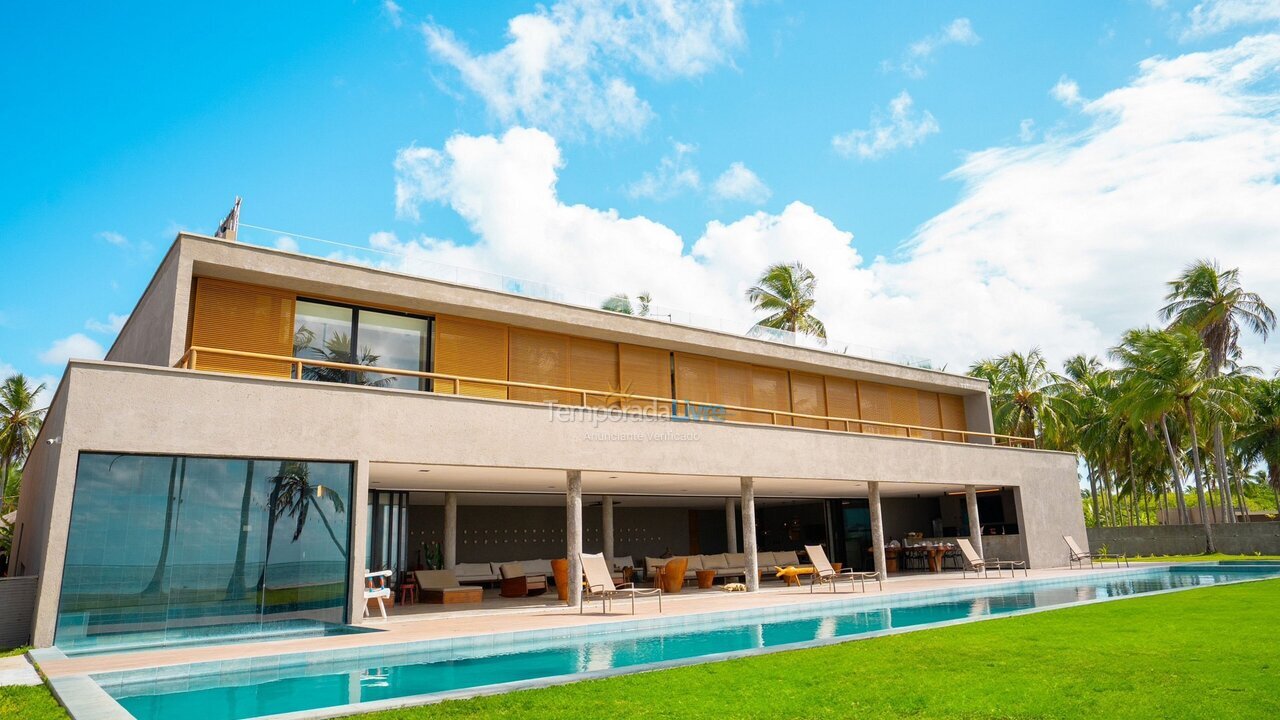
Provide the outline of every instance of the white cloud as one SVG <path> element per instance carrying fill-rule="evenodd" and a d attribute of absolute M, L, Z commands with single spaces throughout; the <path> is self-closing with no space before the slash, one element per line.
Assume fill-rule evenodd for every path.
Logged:
<path fill-rule="evenodd" d="M 890 102 L 890 111 L 887 118 L 881 114 L 873 115 L 871 127 L 865 130 L 855 130 L 833 137 L 832 144 L 837 152 L 847 157 L 856 156 L 861 159 L 877 159 L 899 148 L 910 148 L 924 141 L 928 136 L 939 132 L 940 128 L 934 116 L 926 110 L 918 114 L 913 113 L 913 100 L 908 92 L 904 90 Z"/>
<path fill-rule="evenodd" d="M 1028 118 L 1022 120 L 1019 125 L 1019 139 L 1023 142 L 1029 142 L 1033 140 L 1035 136 L 1035 123 L 1033 119 Z"/>
<path fill-rule="evenodd" d="M 504 122 L 539 125 L 565 137 L 589 130 L 606 136 L 638 134 L 654 114 L 625 76 L 633 72 L 659 80 L 697 77 L 732 62 L 732 54 L 746 42 L 737 4 L 729 0 L 702 3 L 695 0 L 564 0 L 508 20 L 508 45 L 489 53 L 474 53 L 448 29 L 428 22 L 422 29 L 431 55 L 458 70 L 463 83 L 480 97 L 495 116 Z"/>
<path fill-rule="evenodd" d="M 698 191 L 701 187 L 701 179 L 699 171 L 691 164 L 690 157 L 697 150 L 695 145 L 677 142 L 673 142 L 671 153 L 663 157 L 655 170 L 646 172 L 636 181 L 626 187 L 627 194 L 633 198 L 647 198 L 657 200 L 667 200 L 687 191 Z"/>
<path fill-rule="evenodd" d="M 766 184 L 751 170 L 741 162 L 734 162 L 713 182 L 712 191 L 715 196 L 721 199 L 734 200 L 758 204 L 766 201 L 773 194 Z"/>
<path fill-rule="evenodd" d="M 120 233 L 112 231 L 104 231 L 97 234 L 98 238 L 114 246 L 124 248 L 130 245 L 128 239 Z"/>
<path fill-rule="evenodd" d="M 296 253 L 300 252 L 299 244 L 296 239 L 290 236 L 282 235 L 277 237 L 273 244 L 276 249 L 289 252 Z"/>
<path fill-rule="evenodd" d="M 957 18 L 937 31 L 910 44 L 904 53 L 903 58 L 897 66 L 907 76 L 918 79 L 926 75 L 927 67 L 932 61 L 935 53 L 942 48 L 951 45 L 974 46 L 982 40 L 972 28 L 969 18 Z M 881 65 L 887 70 L 895 68 L 893 63 L 886 61 Z"/>
<path fill-rule="evenodd" d="M 1237 26 L 1246 26 L 1280 22 L 1280 0 L 1207 0 L 1196 5 L 1187 15 L 1188 23 L 1182 34 L 1182 40 L 1189 40 L 1216 34 Z"/>
<path fill-rule="evenodd" d="M 393 0 L 384 0 L 383 5 L 383 10 L 394 27 L 398 28 L 402 27 L 403 21 L 402 15 L 403 13 L 403 8 Z"/>
<path fill-rule="evenodd" d="M 1103 353 L 1124 328 L 1154 322 L 1167 282 L 1196 257 L 1214 257 L 1227 267 L 1240 267 L 1245 286 L 1280 305 L 1280 263 L 1276 262 L 1276 229 L 1280 224 L 1280 109 L 1269 91 L 1280 74 L 1280 36 L 1260 36 L 1218 50 L 1143 61 L 1132 83 L 1102 94 L 1082 107 L 1086 128 L 1074 135 L 972 153 L 950 176 L 964 185 L 955 205 L 923 224 L 895 258 L 863 258 L 851 233 L 802 202 L 791 202 L 779 213 L 755 212 L 730 223 L 712 222 L 689 245 L 663 223 L 563 201 L 554 189 L 563 162 L 554 139 L 539 130 L 513 129 L 499 137 L 456 135 L 432 156 L 413 195 L 457 210 L 477 238 L 473 244 L 381 234 L 370 241 L 404 256 L 391 262 L 401 269 L 439 275 L 441 262 L 601 293 L 648 289 L 663 308 L 696 309 L 703 325 L 722 317 L 721 329 L 743 331 L 753 320 L 742 294 L 762 269 L 772 262 L 800 260 L 818 273 L 818 311 L 833 338 L 935 358 L 956 371 L 981 356 L 1040 344 L 1055 360 L 1076 352 Z M 1280 363 L 1280 352 L 1246 337 L 1247 361 L 1270 370 Z M 562 300 L 589 303 L 591 295 L 564 290 Z M 692 316 L 673 310 L 676 321 L 688 321 Z"/>
<path fill-rule="evenodd" d="M 1050 95 L 1056 100 L 1068 108 L 1084 105 L 1085 101 L 1080 94 L 1080 89 L 1078 83 L 1064 75 L 1059 80 L 1050 91 Z"/>
<path fill-rule="evenodd" d="M 66 364 L 69 359 L 89 359 L 94 360 L 101 359 L 105 353 L 103 347 L 96 341 L 81 333 L 76 333 L 64 338 L 57 340 L 46 350 L 38 355 L 39 359 L 42 363 L 58 366 Z"/>
<path fill-rule="evenodd" d="M 123 328 L 129 317 L 129 314 L 121 315 L 110 313 L 106 322 L 93 319 L 86 321 L 85 328 L 93 332 L 105 334 L 118 334 Z"/>

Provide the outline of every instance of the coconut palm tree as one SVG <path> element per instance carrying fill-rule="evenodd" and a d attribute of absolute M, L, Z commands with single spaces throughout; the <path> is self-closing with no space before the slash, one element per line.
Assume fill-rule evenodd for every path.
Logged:
<path fill-rule="evenodd" d="M 1249 464 L 1260 461 L 1266 465 L 1266 478 L 1272 489 L 1280 493 L 1280 376 L 1267 379 L 1255 378 L 1249 384 L 1246 397 L 1253 409 L 1252 418 L 1239 428 L 1237 444 Z"/>
<path fill-rule="evenodd" d="M 772 264 L 745 294 L 757 313 L 764 312 L 770 314 L 755 324 L 759 327 L 783 330 L 794 333 L 815 336 L 825 345 L 826 333 L 824 324 L 812 314 L 815 303 L 816 278 L 813 273 L 798 262 Z"/>
<path fill-rule="evenodd" d="M 1205 366 L 1211 362 L 1210 355 L 1197 333 L 1189 328 L 1176 327 L 1163 331 L 1135 331 L 1126 335 L 1125 342 L 1113 350 L 1113 356 L 1124 365 L 1127 383 L 1121 404 L 1136 417 L 1158 417 L 1162 412 L 1168 414 L 1172 408 L 1180 409 L 1188 427 L 1198 503 L 1207 538 L 1207 552 L 1214 552 L 1214 542 L 1205 495 L 1205 475 L 1201 457 L 1198 421 L 1218 412 L 1217 408 L 1236 399 L 1222 379 L 1208 374 Z"/>
<path fill-rule="evenodd" d="M 24 374 L 19 373 L 7 377 L 0 385 L 0 483 L 6 483 L 10 476 L 10 470 L 23 464 L 40 430 L 47 408 L 36 408 L 36 398 L 45 388 L 44 383 L 33 387 Z M 4 507 L 0 503 L 0 512 Z"/>
<path fill-rule="evenodd" d="M 312 482 L 309 465 L 305 462 L 295 461 L 282 461 L 277 475 L 271 477 L 272 488 L 268 505 L 268 516 L 265 559 L 258 583 L 259 591 L 265 590 L 267 568 L 277 524 L 287 515 L 295 522 L 291 543 L 299 540 L 311 515 L 310 511 L 314 509 L 342 557 L 347 555 L 346 547 L 339 539 L 326 515 L 321 500 L 326 500 L 336 514 L 345 513 L 345 505 L 339 493 L 324 485 Z"/>
<path fill-rule="evenodd" d="M 627 294 L 621 293 L 615 294 L 601 304 L 601 309 L 622 314 L 633 315 L 646 318 L 649 314 L 652 297 L 647 291 L 639 294 L 635 297 L 635 303 Z"/>
<path fill-rule="evenodd" d="M 1189 265 L 1179 277 L 1169 283 L 1166 304 L 1160 311 L 1161 319 L 1195 330 L 1209 352 L 1209 361 L 1205 367 L 1206 377 L 1217 377 L 1239 354 L 1238 340 L 1242 329 L 1250 330 L 1265 340 L 1276 325 L 1276 316 L 1258 294 L 1244 291 L 1240 283 L 1238 268 L 1223 270 L 1214 260 L 1200 259 Z M 1213 425 L 1213 449 L 1217 474 L 1220 481 L 1226 523 L 1235 521 L 1226 459 L 1223 424 L 1219 422 Z"/>
<path fill-rule="evenodd" d="M 1046 437 L 1057 438 L 1061 434 L 1060 426 L 1058 392 L 1062 385 L 1062 379 L 1050 370 L 1048 363 L 1038 348 L 1033 348 L 1026 353 L 1012 352 L 1005 355 L 976 362 L 969 369 L 969 375 L 989 380 L 996 433 L 1036 438 L 1043 441 Z"/>

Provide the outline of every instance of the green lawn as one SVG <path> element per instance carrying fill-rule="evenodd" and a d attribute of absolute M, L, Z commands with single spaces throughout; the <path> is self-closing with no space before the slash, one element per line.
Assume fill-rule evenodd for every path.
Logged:
<path fill-rule="evenodd" d="M 874 718 L 1131 718 L 1280 717 L 1280 647 L 1272 638 L 1280 620 L 1280 579 L 1105 603 L 797 651 L 361 716 L 367 720 L 429 720 L 449 718 L 760 718 L 777 719 L 823 717 Z M 0 718 L 64 718 L 43 688 L 0 688 Z"/>
<path fill-rule="evenodd" d="M 1274 555 L 1231 555 L 1220 553 L 1212 554 L 1182 555 L 1172 555 L 1162 556 L 1158 555 L 1129 557 L 1129 561 L 1154 562 L 1205 562 L 1227 560 L 1231 561 L 1252 560 L 1280 560 L 1280 556 Z"/>

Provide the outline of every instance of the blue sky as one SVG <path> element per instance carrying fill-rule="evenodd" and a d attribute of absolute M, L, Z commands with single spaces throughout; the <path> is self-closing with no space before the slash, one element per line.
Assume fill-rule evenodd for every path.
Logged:
<path fill-rule="evenodd" d="M 0 300 L 0 367 L 56 379 L 66 358 L 107 348 L 178 228 L 209 233 L 239 194 L 246 223 L 392 250 L 394 255 L 345 254 L 413 271 L 417 262 L 442 262 L 597 290 L 654 291 L 659 303 L 749 323 L 740 292 L 768 261 L 801 259 L 817 270 L 828 328 L 853 344 L 908 351 L 958 368 L 979 355 L 1039 344 L 1059 358 L 1073 351 L 1101 352 L 1124 326 L 1151 321 L 1164 279 L 1201 253 L 1242 268 L 1247 283 L 1280 299 L 1277 202 L 1276 32 L 1280 4 L 1267 0 L 1076 3 L 677 3 L 674 21 L 642 2 L 639 19 L 608 3 L 414 3 L 324 3 L 303 16 L 286 4 L 71 6 L 12 8 L 0 32 L 0 137 L 8 171 L 0 177 L 0 246 L 11 270 L 9 290 Z M 277 234 L 247 230 L 246 240 L 277 245 Z M 533 28 L 526 45 L 511 44 L 519 22 Z M 539 89 L 531 100 L 518 92 L 531 71 Z M 328 253 L 333 249 L 294 241 L 302 251 Z M 529 55 L 551 37 L 555 51 Z"/>

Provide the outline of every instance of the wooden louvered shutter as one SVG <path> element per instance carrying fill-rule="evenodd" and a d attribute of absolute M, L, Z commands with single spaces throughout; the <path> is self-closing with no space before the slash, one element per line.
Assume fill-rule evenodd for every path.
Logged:
<path fill-rule="evenodd" d="M 919 421 L 919 425 L 932 428 L 942 428 L 940 406 L 938 393 L 925 391 L 917 391 Z M 938 432 L 920 432 L 916 436 L 936 440 L 942 438 Z"/>
<path fill-rule="evenodd" d="M 447 316 L 437 316 L 435 322 L 435 371 L 442 374 L 507 381 L 508 359 L 508 339 L 506 326 L 479 321 Z M 506 385 L 479 382 L 461 382 L 459 390 L 462 395 L 504 399 L 508 398 Z M 448 380 L 436 380 L 433 385 L 436 392 L 453 393 L 453 382 Z"/>
<path fill-rule="evenodd" d="M 919 407 L 915 389 L 895 386 L 889 386 L 889 393 L 891 422 L 906 425 L 919 425 Z M 894 434 L 903 436 L 914 435 L 914 431 L 895 428 Z"/>
<path fill-rule="evenodd" d="M 614 393 L 619 392 L 619 356 L 617 344 L 608 342 L 579 338 L 570 338 L 570 387 Z M 610 405 L 610 398 L 597 395 L 587 395 L 587 406 L 602 407 Z"/>
<path fill-rule="evenodd" d="M 752 399 L 751 406 L 769 410 L 784 411 L 790 411 L 790 399 L 788 377 L 787 371 L 779 369 L 756 366 L 752 366 Z M 791 419 L 789 415 L 777 415 L 776 425 L 791 425 Z M 766 422 L 772 422 L 772 416 L 767 416 Z"/>
<path fill-rule="evenodd" d="M 792 407 L 792 412 L 814 415 L 827 416 L 826 393 L 822 376 L 790 372 L 790 384 Z M 823 429 L 827 429 L 827 421 L 798 417 L 793 419 L 795 426 Z"/>
<path fill-rule="evenodd" d="M 855 418 L 860 418 L 858 391 L 857 383 L 853 380 L 827 376 L 825 380 L 827 403 L 827 414 L 832 417 Z M 835 421 L 830 421 L 830 429 L 837 430 L 846 430 L 846 424 Z M 847 429 L 854 432 L 862 432 L 862 425 L 855 423 L 847 423 Z"/>
<path fill-rule="evenodd" d="M 509 333 L 509 366 L 508 377 L 511 381 L 560 387 L 570 387 L 570 360 L 569 337 L 517 328 L 510 328 Z M 509 387 L 509 397 L 514 400 L 571 405 L 581 405 L 581 397 L 574 393 L 533 388 Z"/>
<path fill-rule="evenodd" d="M 882 422 L 893 422 L 890 406 L 889 386 L 868 382 L 858 382 L 858 389 L 861 419 Z M 870 433 L 892 435 L 896 434 L 892 428 L 875 425 L 864 425 L 864 431 Z"/>
<path fill-rule="evenodd" d="M 192 314 L 190 346 L 195 346 L 289 357 L 293 355 L 294 311 L 296 298 L 293 293 L 277 289 L 247 285 L 208 278 L 197 278 Z M 293 363 L 197 352 L 195 369 L 229 373 L 285 377 L 291 377 Z"/>
<path fill-rule="evenodd" d="M 967 420 L 965 409 L 964 398 L 960 396 L 942 393 L 939 397 L 941 421 L 941 427 L 950 430 L 967 430 Z M 960 442 L 964 441 L 964 436 L 958 433 L 944 433 L 942 439 L 951 441 Z"/>
<path fill-rule="evenodd" d="M 720 402 L 716 374 L 716 361 L 711 358 L 675 352 L 674 358 L 677 413 L 692 417 L 705 418 L 705 410 L 692 410 L 687 406 L 692 403 L 703 409 Z"/>
<path fill-rule="evenodd" d="M 751 367 L 746 364 L 722 360 L 718 360 L 716 364 L 717 380 L 720 402 L 724 404 L 745 407 L 751 407 Z M 730 421 L 749 422 L 769 422 L 769 416 L 738 410 L 727 410 L 725 419 Z"/>
<path fill-rule="evenodd" d="M 671 382 L 671 355 L 669 351 L 633 345 L 619 345 L 619 370 L 622 393 L 628 394 L 670 399 L 673 393 Z M 623 403 L 626 408 L 639 408 L 652 407 L 652 402 L 634 400 Z"/>

